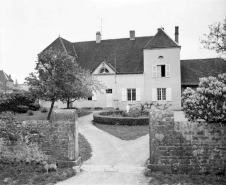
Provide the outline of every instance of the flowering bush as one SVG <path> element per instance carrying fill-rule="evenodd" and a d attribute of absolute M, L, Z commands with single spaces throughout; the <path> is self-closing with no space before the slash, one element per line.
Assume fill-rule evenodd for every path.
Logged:
<path fill-rule="evenodd" d="M 201 78 L 200 81 L 199 85 L 196 91 L 192 90 L 191 88 L 187 88 L 182 94 L 182 104 L 186 117 L 187 117 L 192 121 L 199 119 L 203 119 L 207 121 L 208 122 L 226 122 L 226 73 L 218 75 L 218 77 L 213 77 Z"/>

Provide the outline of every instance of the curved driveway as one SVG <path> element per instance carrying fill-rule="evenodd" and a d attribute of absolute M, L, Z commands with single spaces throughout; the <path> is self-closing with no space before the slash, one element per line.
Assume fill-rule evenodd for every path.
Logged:
<path fill-rule="evenodd" d="M 147 179 L 143 176 L 142 172 L 144 168 L 145 161 L 147 160 L 149 152 L 149 148 L 148 135 L 143 136 L 135 140 L 126 141 L 122 140 L 99 129 L 92 124 L 93 114 L 79 118 L 79 133 L 85 136 L 85 137 L 91 145 L 93 151 L 92 156 L 89 160 L 85 161 L 82 166 L 82 172 L 71 178 L 58 184 L 59 185 L 74 185 L 72 184 L 81 185 L 122 185 L 139 185 L 139 184 L 143 185 L 148 184 Z"/>

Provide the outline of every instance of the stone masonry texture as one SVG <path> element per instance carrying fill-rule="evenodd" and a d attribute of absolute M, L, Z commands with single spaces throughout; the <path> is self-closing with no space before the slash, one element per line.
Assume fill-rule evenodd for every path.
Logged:
<path fill-rule="evenodd" d="M 75 121 L 77 121 L 77 114 L 75 110 L 54 110 L 52 114 L 51 119 L 50 121 L 44 120 L 34 120 L 24 121 L 23 123 L 24 127 L 34 133 L 38 133 L 37 135 L 41 136 L 42 137 L 37 137 L 35 141 L 36 142 L 38 143 L 42 151 L 47 155 L 53 157 L 58 160 L 71 160 L 70 157 L 70 153 L 74 151 L 75 144 L 75 139 L 79 139 L 75 137 Z"/>
<path fill-rule="evenodd" d="M 150 154 L 149 167 L 154 171 L 164 171 L 170 173 L 202 173 L 206 174 L 210 173 L 217 174 L 221 173 L 225 173 L 226 161 L 226 125 L 218 123 L 206 123 L 205 121 L 189 122 L 174 122 L 173 111 L 150 111 Z"/>

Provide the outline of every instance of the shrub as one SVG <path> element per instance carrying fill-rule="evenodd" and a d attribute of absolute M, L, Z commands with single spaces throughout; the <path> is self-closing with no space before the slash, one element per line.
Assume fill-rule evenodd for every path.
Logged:
<path fill-rule="evenodd" d="M 28 113 L 29 117 L 30 116 L 34 115 L 33 111 L 31 110 L 29 110 Z"/>
<path fill-rule="evenodd" d="M 7 93 L 1 92 L 1 94 L 0 95 L 3 100 L 0 105 L 0 112 L 11 111 L 15 113 L 19 111 L 21 110 L 17 108 L 19 107 L 17 106 L 25 106 L 30 107 L 30 104 L 35 102 L 35 97 L 28 92 L 21 92 Z"/>
<path fill-rule="evenodd" d="M 23 105 L 19 105 L 18 107 L 17 105 L 17 112 L 20 113 L 26 113 L 27 112 L 29 108 L 28 107 Z"/>
<path fill-rule="evenodd" d="M 149 117 L 138 117 L 140 118 L 134 117 L 124 117 L 120 116 L 116 117 L 112 117 L 111 115 L 106 115 L 110 113 L 108 112 L 104 112 L 100 113 L 95 113 L 93 117 L 95 122 L 102 124 L 113 125 L 126 125 L 130 126 L 141 125 L 148 125 L 149 123 Z M 121 112 L 123 111 L 118 111 Z"/>
<path fill-rule="evenodd" d="M 29 109 L 35 111 L 36 111 L 40 109 L 40 104 L 36 103 L 33 103 L 29 104 Z"/>
<path fill-rule="evenodd" d="M 208 122 L 226 122 L 226 73 L 224 74 L 218 75 L 218 77 L 214 77 L 202 78 L 201 77 L 200 82 L 196 92 L 190 88 L 187 88 L 182 94 L 182 104 L 186 117 L 187 117 L 192 121 L 199 119 L 203 119 L 207 121 Z"/>
<path fill-rule="evenodd" d="M 84 107 L 81 109 L 88 109 L 88 110 L 92 108 L 90 107 Z"/>
<path fill-rule="evenodd" d="M 100 107 L 96 107 L 93 109 L 98 110 L 102 110 L 104 108 Z"/>
<path fill-rule="evenodd" d="M 41 109 L 42 114 L 43 113 L 49 112 L 48 111 L 48 109 L 44 107 Z"/>

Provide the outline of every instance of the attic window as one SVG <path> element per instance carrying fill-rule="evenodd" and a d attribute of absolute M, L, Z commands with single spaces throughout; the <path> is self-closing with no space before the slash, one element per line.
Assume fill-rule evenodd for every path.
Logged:
<path fill-rule="evenodd" d="M 102 67 L 99 72 L 100 73 L 104 74 L 105 73 L 109 73 L 109 70 L 107 68 L 103 67 Z"/>
<path fill-rule="evenodd" d="M 163 56 L 159 56 L 158 59 L 163 59 L 164 57 Z"/>

